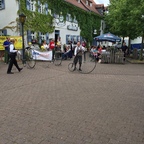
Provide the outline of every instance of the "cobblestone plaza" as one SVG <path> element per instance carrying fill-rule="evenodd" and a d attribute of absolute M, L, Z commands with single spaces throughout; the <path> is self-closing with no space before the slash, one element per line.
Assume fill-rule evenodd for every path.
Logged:
<path fill-rule="evenodd" d="M 98 64 L 95 70 L 90 74 L 81 74 L 78 72 L 69 72 L 67 66 L 70 61 L 64 61 L 61 66 L 56 66 L 52 63 L 38 62 L 35 69 L 27 69 L 26 67 L 19 73 L 15 68 L 13 69 L 14 75 L 6 75 L 7 65 L 0 63 L 0 81 L 1 85 L 0 92 L 0 144 L 143 144 L 144 142 L 144 65 L 127 63 L 125 64 Z"/>

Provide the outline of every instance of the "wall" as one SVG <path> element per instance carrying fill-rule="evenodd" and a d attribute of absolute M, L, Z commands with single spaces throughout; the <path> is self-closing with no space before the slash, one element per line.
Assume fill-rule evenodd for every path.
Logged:
<path fill-rule="evenodd" d="M 14 21 L 16 21 L 16 17 L 18 17 L 17 13 L 19 6 L 18 7 L 18 2 L 15 0 L 5 0 L 5 9 L 1 10 L 0 13 L 0 29 L 4 28 L 6 26 L 14 26 L 14 27 L 16 26 L 16 22 Z M 16 33 L 15 30 L 16 30 L 15 28 L 12 32 L 9 28 L 7 31 L 7 35 L 11 35 L 16 36 L 20 34 L 18 33 Z M 11 24 L 10 24 L 11 22 L 15 22 Z"/>

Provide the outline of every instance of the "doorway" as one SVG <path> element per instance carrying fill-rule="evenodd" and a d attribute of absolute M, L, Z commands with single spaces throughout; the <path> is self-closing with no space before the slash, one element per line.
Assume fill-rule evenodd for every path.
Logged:
<path fill-rule="evenodd" d="M 55 45 L 57 42 L 58 38 L 60 35 L 60 31 L 59 30 L 55 30 Z"/>

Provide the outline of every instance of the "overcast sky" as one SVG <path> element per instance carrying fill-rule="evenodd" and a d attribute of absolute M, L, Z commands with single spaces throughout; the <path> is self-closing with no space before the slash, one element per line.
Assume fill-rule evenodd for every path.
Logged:
<path fill-rule="evenodd" d="M 109 4 L 109 0 L 93 0 L 97 3 L 95 4 L 104 4 L 104 6 L 107 6 Z"/>

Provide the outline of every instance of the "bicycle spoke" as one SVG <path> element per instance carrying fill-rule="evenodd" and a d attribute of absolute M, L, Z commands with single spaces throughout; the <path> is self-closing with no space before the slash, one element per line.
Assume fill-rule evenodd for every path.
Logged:
<path fill-rule="evenodd" d="M 34 68 L 36 64 L 35 55 L 34 54 L 34 50 L 32 49 L 28 49 L 26 53 L 26 60 L 29 67 L 30 68 Z"/>
<path fill-rule="evenodd" d="M 89 52 L 86 52 L 85 55 L 82 56 L 82 58 L 83 62 L 82 60 L 81 71 L 80 72 L 84 74 L 86 74 L 90 73 L 94 70 L 96 66 L 96 61 L 94 57 L 93 60 L 90 56 Z"/>

